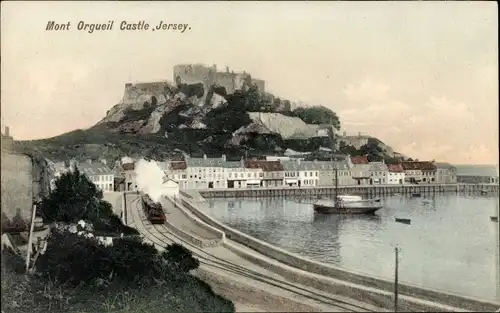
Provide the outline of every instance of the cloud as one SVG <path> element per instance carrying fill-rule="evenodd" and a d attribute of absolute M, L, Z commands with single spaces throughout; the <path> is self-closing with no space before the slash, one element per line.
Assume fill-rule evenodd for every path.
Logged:
<path fill-rule="evenodd" d="M 348 84 L 344 90 L 344 92 L 351 101 L 364 103 L 369 101 L 372 102 L 382 102 L 386 100 L 388 96 L 388 92 L 390 88 L 388 84 L 378 83 L 373 80 L 369 77 L 367 77 L 360 82 L 356 84 Z"/>
<path fill-rule="evenodd" d="M 488 125 L 483 112 L 476 110 L 469 104 L 462 101 L 456 101 L 446 95 L 430 95 L 425 103 L 412 103 L 411 99 L 402 99 L 392 94 L 389 84 L 378 82 L 371 78 L 366 78 L 356 83 L 350 84 L 343 90 L 346 100 L 343 108 L 338 113 L 345 131 L 352 133 L 360 132 L 374 136 L 382 140 L 391 146 L 397 151 L 409 156 L 421 159 L 432 159 L 462 163 L 469 163 L 476 159 L 482 162 L 495 162 L 498 158 L 497 148 L 498 144 L 498 139 L 489 128 L 483 125 Z M 475 150 L 482 156 L 471 156 Z"/>

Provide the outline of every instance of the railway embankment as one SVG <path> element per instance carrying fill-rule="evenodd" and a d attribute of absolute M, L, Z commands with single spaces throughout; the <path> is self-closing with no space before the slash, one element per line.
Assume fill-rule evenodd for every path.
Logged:
<path fill-rule="evenodd" d="M 224 243 L 225 247 L 244 258 L 271 270 L 287 278 L 302 284 L 376 305 L 387 308 L 392 307 L 394 282 L 383 279 L 357 273 L 326 264 L 307 259 L 274 246 L 245 234 L 229 227 L 207 215 L 197 207 L 204 204 L 198 201 L 194 202 L 195 196 L 181 192 L 183 208 L 187 209 L 200 220 L 224 232 L 227 239 Z M 410 311 L 426 311 L 430 310 L 445 311 L 458 311 L 462 310 L 483 311 L 492 311 L 497 310 L 500 304 L 485 300 L 477 299 L 401 283 L 399 287 L 400 297 L 400 307 Z M 242 249 L 243 246 L 259 253 L 248 253 L 248 249 Z"/>
<path fill-rule="evenodd" d="M 368 308 L 346 304 L 339 304 L 328 296 L 316 296 L 315 298 L 323 301 L 318 301 L 310 298 L 311 291 L 297 291 L 296 284 L 286 283 L 281 280 L 276 279 L 277 275 L 240 258 L 223 247 L 200 248 L 171 232 L 166 225 L 150 225 L 142 209 L 132 207 L 130 216 L 137 228 L 143 235 L 145 241 L 155 245 L 162 252 L 169 244 L 179 243 L 187 247 L 200 262 L 200 266 L 192 273 L 211 285 L 214 291 L 235 302 L 237 307 L 254 307 L 257 311 L 284 312 L 314 312 L 323 311 L 327 312 L 380 311 L 380 308 Z M 138 199 L 129 201 L 129 203 L 138 203 Z"/>

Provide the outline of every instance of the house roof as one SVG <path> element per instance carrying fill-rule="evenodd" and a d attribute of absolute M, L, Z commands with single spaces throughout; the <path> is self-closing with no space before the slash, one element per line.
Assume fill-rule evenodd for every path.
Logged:
<path fill-rule="evenodd" d="M 171 161 L 169 165 L 169 169 L 172 170 L 185 170 L 187 167 L 187 163 L 184 161 Z"/>
<path fill-rule="evenodd" d="M 278 171 L 282 171 L 285 169 L 284 168 L 281 162 L 277 161 L 270 161 L 252 160 L 248 160 L 246 161 L 245 162 L 245 167 L 248 168 L 261 168 L 263 171 L 268 172 Z"/>
<path fill-rule="evenodd" d="M 349 163 L 345 160 L 341 160 L 343 161 L 334 161 L 336 162 L 328 161 L 314 161 L 312 162 L 316 164 L 316 168 L 317 170 L 328 171 L 333 171 L 335 168 L 339 170 L 346 170 L 350 169 Z"/>
<path fill-rule="evenodd" d="M 85 162 L 79 164 L 78 167 L 81 172 L 87 175 L 109 175 L 114 174 L 112 170 L 104 164 L 100 162 L 87 163 Z"/>
<path fill-rule="evenodd" d="M 223 164 L 227 161 L 225 161 L 221 158 L 188 158 L 186 161 L 187 167 L 224 167 Z"/>
<path fill-rule="evenodd" d="M 388 164 L 387 167 L 389 172 L 401 173 L 405 171 L 404 170 L 401 164 Z"/>
<path fill-rule="evenodd" d="M 367 156 L 353 156 L 355 157 L 351 157 L 351 162 L 354 164 L 367 164 L 369 163 L 368 158 Z"/>
<path fill-rule="evenodd" d="M 498 167 L 496 167 L 492 165 L 455 165 L 455 166 L 457 170 L 457 176 L 476 176 L 493 177 L 497 177 L 499 176 L 499 172 Z"/>
<path fill-rule="evenodd" d="M 317 161 L 299 161 L 301 162 L 293 161 L 281 161 L 282 164 L 285 171 L 302 171 L 315 170 L 319 170 L 322 168 L 321 167 Z"/>
<path fill-rule="evenodd" d="M 382 162 L 371 162 L 370 161 L 369 166 L 370 171 L 388 171 L 388 168 L 386 164 Z"/>
<path fill-rule="evenodd" d="M 451 169 L 455 168 L 454 166 L 448 163 L 442 162 L 435 162 L 436 168 L 441 169 Z"/>
<path fill-rule="evenodd" d="M 135 169 L 135 164 L 133 163 L 126 163 L 122 165 L 122 169 L 125 171 L 130 171 Z"/>
<path fill-rule="evenodd" d="M 405 161 L 401 164 L 404 170 L 436 170 L 436 166 L 434 162 L 426 161 Z"/>

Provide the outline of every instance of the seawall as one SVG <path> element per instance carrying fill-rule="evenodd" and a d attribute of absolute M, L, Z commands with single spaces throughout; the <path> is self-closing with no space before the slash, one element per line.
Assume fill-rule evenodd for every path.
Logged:
<path fill-rule="evenodd" d="M 183 197 L 182 201 L 183 205 L 204 222 L 223 231 L 227 238 L 254 250 L 265 256 L 297 269 L 310 273 L 322 275 L 324 279 L 315 279 L 289 271 L 278 265 L 266 264 L 272 266 L 274 271 L 278 271 L 293 280 L 316 288 L 333 292 L 344 292 L 348 296 L 363 301 L 369 299 L 377 304 L 386 306 L 394 287 L 394 282 L 388 280 L 350 271 L 327 264 L 314 261 L 289 252 L 257 239 L 229 227 L 200 211 L 197 207 L 200 203 L 196 204 L 190 201 L 189 197 Z M 471 298 L 463 296 L 401 283 L 398 286 L 402 301 L 406 301 L 406 306 L 415 308 L 421 305 L 420 309 L 432 307 L 429 301 L 449 306 L 457 307 L 475 311 L 492 311 L 497 310 L 500 304 L 491 301 Z M 343 281 L 344 285 L 340 291 L 338 284 L 334 286 L 331 279 Z M 422 299 L 418 301 L 404 300 L 405 296 Z M 349 282 L 358 286 L 347 286 Z M 255 261 L 259 262 L 258 258 L 254 257 Z M 329 283 L 324 281 L 330 279 Z M 232 249 L 235 253 L 237 249 Z M 226 246 L 231 249 L 230 245 Z"/>
<path fill-rule="evenodd" d="M 439 185 L 435 184 L 433 185 L 391 185 L 339 186 L 337 190 L 338 194 L 345 194 L 369 196 L 381 196 L 397 194 L 411 195 L 415 193 L 426 194 L 451 193 L 479 193 L 484 190 L 489 194 L 497 194 L 499 190 L 499 185 L 495 184 L 481 184 L 477 185 L 463 184 L 443 184 Z M 316 186 L 312 187 L 265 187 L 230 189 L 203 189 L 197 190 L 202 197 L 209 198 L 236 198 L 277 197 L 285 196 L 298 197 L 332 196 L 336 193 L 334 186 Z"/>

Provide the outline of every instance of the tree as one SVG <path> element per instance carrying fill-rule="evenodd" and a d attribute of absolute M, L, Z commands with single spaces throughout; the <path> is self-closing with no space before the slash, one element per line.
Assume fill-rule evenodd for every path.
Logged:
<path fill-rule="evenodd" d="M 237 92 L 227 97 L 227 104 L 216 108 L 207 113 L 204 119 L 204 124 L 215 133 L 233 132 L 243 126 L 250 124 L 251 120 L 246 110 L 247 102 L 250 102 L 245 97 L 245 93 L 241 92 Z"/>
<path fill-rule="evenodd" d="M 370 162 L 378 162 L 383 160 L 384 156 L 384 152 L 382 148 L 378 145 L 377 141 L 372 138 L 369 138 L 367 144 L 361 146 L 359 150 L 362 154 L 363 155 L 367 155 Z"/>
<path fill-rule="evenodd" d="M 336 113 L 329 109 L 322 106 L 307 107 L 309 108 L 300 107 L 293 111 L 293 115 L 302 119 L 305 123 L 310 124 L 328 124 L 332 123 L 333 127 L 338 130 L 340 130 L 340 121 Z"/>
<path fill-rule="evenodd" d="M 95 220 L 98 215 L 101 208 L 102 191 L 99 191 L 95 185 L 83 174 L 76 167 L 75 170 L 67 172 L 60 176 L 55 182 L 56 188 L 47 198 L 43 199 L 41 206 L 41 212 L 44 219 L 48 222 L 58 221 L 62 222 L 73 223 L 82 220 Z"/>
<path fill-rule="evenodd" d="M 244 91 L 245 106 L 247 111 L 256 112 L 260 111 L 261 109 L 265 104 L 261 95 L 257 87 L 255 86 L 251 86 L 245 93 Z"/>

